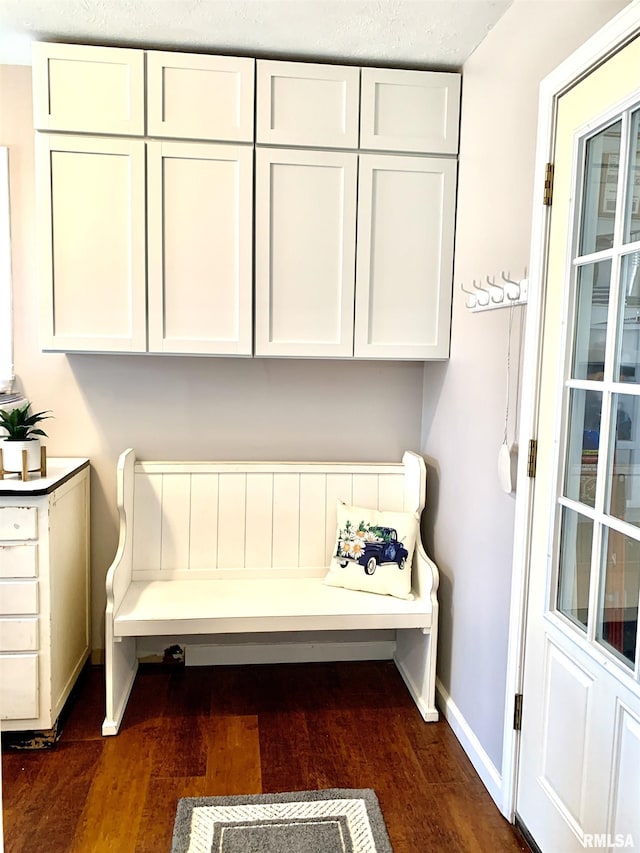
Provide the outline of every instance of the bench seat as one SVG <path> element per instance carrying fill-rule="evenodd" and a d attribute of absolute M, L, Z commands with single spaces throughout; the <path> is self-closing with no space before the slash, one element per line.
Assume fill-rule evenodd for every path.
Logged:
<path fill-rule="evenodd" d="M 184 647 L 186 666 L 198 647 L 212 650 L 206 662 L 221 663 L 235 644 L 245 662 L 260 662 L 269 644 L 280 644 L 297 661 L 316 660 L 319 647 L 328 660 L 332 654 L 378 654 L 375 631 L 384 632 L 387 648 L 425 721 L 438 720 L 435 696 L 439 573 L 418 536 L 411 566 L 412 600 L 324 585 L 323 580 L 336 549 L 337 502 L 383 511 L 421 513 L 426 500 L 426 471 L 423 457 L 408 451 L 400 463 L 294 462 L 217 462 L 137 461 L 131 448 L 118 458 L 117 497 L 120 527 L 117 552 L 106 576 L 105 642 L 106 711 L 102 735 L 118 734 L 144 645 L 154 644 L 147 638 L 168 638 Z"/>
<path fill-rule="evenodd" d="M 114 636 L 155 636 L 175 634 L 208 634 L 283 631 L 299 631 L 382 628 L 431 628 L 431 603 L 422 599 L 404 600 L 384 595 L 376 595 L 327 586 L 321 578 L 265 579 L 156 580 L 132 582 L 115 616 Z"/>

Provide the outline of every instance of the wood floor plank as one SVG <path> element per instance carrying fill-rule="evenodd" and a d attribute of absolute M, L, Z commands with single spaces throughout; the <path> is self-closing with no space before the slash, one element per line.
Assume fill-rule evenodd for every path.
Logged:
<path fill-rule="evenodd" d="M 178 801 L 182 797 L 202 797 L 211 795 L 206 777 L 175 777 L 155 778 L 149 780 L 144 806 L 140 819 L 135 845 L 135 853 L 156 853 L 169 850 Z M 134 850 L 133 844 L 129 849 Z"/>
<path fill-rule="evenodd" d="M 72 848 L 78 825 L 91 783 L 91 770 L 99 761 L 103 746 L 101 742 L 96 741 L 91 743 L 60 743 L 55 749 L 19 752 L 18 756 L 27 778 L 32 777 L 25 791 L 24 777 L 20 780 L 23 785 L 15 785 L 4 778 L 4 767 L 12 761 L 3 762 L 3 801 L 5 825 L 5 853 L 21 853 L 32 848 L 24 845 L 24 838 L 35 838 L 46 839 L 46 845 L 41 848 L 49 853 L 66 853 Z M 34 790 L 39 791 L 41 796 L 33 795 Z M 12 828 L 11 832 L 6 831 L 7 826 Z"/>
<path fill-rule="evenodd" d="M 104 698 L 103 669 L 93 667 L 81 681 L 59 743 L 51 750 L 3 753 L 4 819 L 6 853 L 40 850 L 52 853 L 158 853 L 169 850 L 177 804 L 179 798 L 332 788 L 374 788 L 396 853 L 512 853 L 529 850 L 517 831 L 501 816 L 446 722 L 424 724 L 392 662 L 385 661 L 292 665 L 192 668 L 143 666 L 136 680 L 119 736 L 100 737 Z"/>
<path fill-rule="evenodd" d="M 261 756 L 257 716 L 226 716 L 209 721 L 206 730 L 206 741 L 208 746 L 207 761 L 207 782 L 210 795 L 226 795 L 262 793 Z"/>

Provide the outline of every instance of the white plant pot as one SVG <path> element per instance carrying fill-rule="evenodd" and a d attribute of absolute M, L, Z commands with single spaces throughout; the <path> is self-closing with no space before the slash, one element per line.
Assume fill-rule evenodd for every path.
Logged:
<path fill-rule="evenodd" d="M 22 441 L 12 441 L 5 439 L 0 442 L 3 453 L 3 466 L 5 471 L 20 473 L 22 472 L 22 451 L 27 450 L 27 469 L 32 472 L 40 471 L 41 463 L 41 454 L 40 452 L 41 444 L 39 439 L 33 439 Z"/>

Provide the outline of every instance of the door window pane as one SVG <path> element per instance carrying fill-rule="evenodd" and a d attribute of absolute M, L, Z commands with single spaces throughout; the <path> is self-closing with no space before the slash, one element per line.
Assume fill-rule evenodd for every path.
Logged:
<path fill-rule="evenodd" d="M 577 277 L 576 320 L 572 378 L 601 380 L 603 376 L 611 275 L 611 259 L 592 264 L 587 264 L 578 268 Z"/>
<path fill-rule="evenodd" d="M 565 497 L 584 503 L 591 507 L 595 507 L 595 493 L 602 401 L 602 392 L 593 390 L 571 389 L 566 468 L 565 475 Z"/>
<path fill-rule="evenodd" d="M 603 547 L 603 580 L 598 611 L 598 621 L 597 636 L 599 641 L 617 654 L 623 661 L 633 665 L 635 661 L 635 653 L 638 617 L 638 607 L 640 592 L 640 543 L 617 531 L 610 529 L 605 531 Z"/>
<path fill-rule="evenodd" d="M 621 322 L 619 337 L 621 344 L 618 348 L 618 361 L 614 375 L 619 381 L 640 383 L 640 252 L 633 252 L 621 258 L 621 286 L 620 290 L 621 308 L 619 315 Z"/>
<path fill-rule="evenodd" d="M 586 143 L 586 156 L 581 230 L 580 235 L 580 254 L 584 255 L 613 247 L 614 223 L 617 199 L 621 127 L 622 122 L 618 121 L 594 136 Z"/>
<path fill-rule="evenodd" d="M 629 168 L 627 180 L 627 196 L 625 222 L 625 242 L 634 242 L 640 240 L 640 109 L 631 116 L 631 135 Z"/>
<path fill-rule="evenodd" d="M 640 527 L 640 397 L 624 394 L 613 394 L 612 399 L 612 450 L 609 462 L 607 478 L 607 503 L 609 514 Z"/>
<path fill-rule="evenodd" d="M 589 592 L 593 527 L 593 521 L 563 506 L 562 513 L 559 578 L 558 583 L 558 602 L 557 609 L 581 627 L 586 628 L 588 615 Z"/>

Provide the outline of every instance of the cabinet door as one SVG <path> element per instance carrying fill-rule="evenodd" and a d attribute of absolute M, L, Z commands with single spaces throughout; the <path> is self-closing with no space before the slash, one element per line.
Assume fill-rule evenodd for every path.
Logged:
<path fill-rule="evenodd" d="M 257 60 L 257 102 L 256 139 L 257 143 L 334 148 L 358 148 L 360 68 L 293 62 Z"/>
<path fill-rule="evenodd" d="M 143 50 L 45 43 L 34 43 L 32 50 L 33 64 L 34 127 L 38 129 L 142 136 L 144 132 L 144 54 Z"/>
<path fill-rule="evenodd" d="M 362 71 L 361 117 L 361 135 L 360 148 L 366 149 L 435 154 L 456 154 L 458 149 L 460 102 L 460 74 L 451 73 L 365 68 Z"/>
<path fill-rule="evenodd" d="M 251 58 L 224 57 L 156 51 L 148 51 L 147 56 L 147 85 L 148 135 L 155 136 L 222 141 L 253 142 L 254 94 L 255 60 Z"/>
<path fill-rule="evenodd" d="M 148 142 L 149 349 L 154 352 L 250 355 L 252 314 L 252 225 L 253 151 L 251 147 L 193 143 L 158 142 Z"/>
<path fill-rule="evenodd" d="M 256 355 L 329 357 L 353 355 L 353 295 L 354 291 L 357 154 L 332 152 L 256 149 Z"/>
<path fill-rule="evenodd" d="M 41 312 L 42 348 L 46 350 L 77 351 L 144 351 L 146 346 L 145 247 L 145 179 L 144 142 L 140 140 L 38 134 L 36 138 L 39 252 L 42 287 Z"/>
<path fill-rule="evenodd" d="M 361 155 L 358 206 L 358 235 L 355 340 L 355 355 L 360 357 L 421 359 L 448 358 L 449 350 L 455 204 L 456 162 L 450 159 L 372 155 Z"/>

